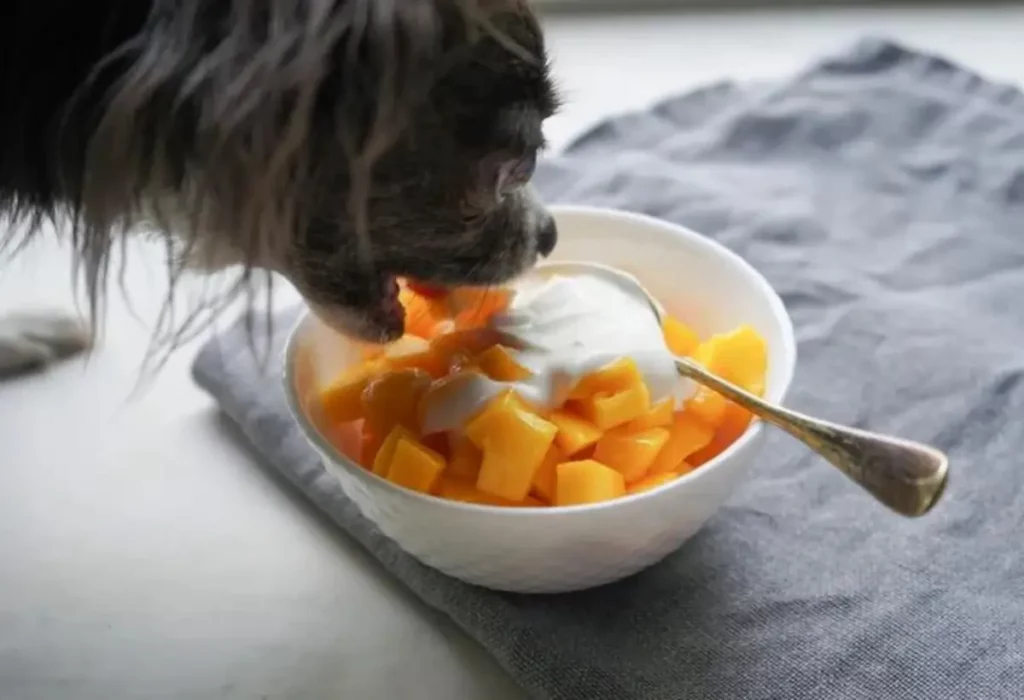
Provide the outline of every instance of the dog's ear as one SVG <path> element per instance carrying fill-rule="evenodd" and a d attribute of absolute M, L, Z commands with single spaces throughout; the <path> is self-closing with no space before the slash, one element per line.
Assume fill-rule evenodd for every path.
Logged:
<path fill-rule="evenodd" d="M 347 0 L 341 13 L 344 21 L 338 32 L 334 77 L 344 86 L 344 118 L 350 142 L 371 158 L 385 151 L 411 119 L 422 117 L 416 110 L 426 102 L 429 92 L 457 65 L 467 60 L 486 62 L 487 58 L 472 54 L 480 41 L 486 39 L 501 51 L 496 63 L 506 64 L 509 50 L 523 61 L 535 63 L 544 61 L 503 31 L 501 17 L 505 14 L 529 13 L 522 0 Z M 472 101 L 472 95 L 462 95 L 459 99 Z"/>
<path fill-rule="evenodd" d="M 332 116 L 343 129 L 342 137 L 353 156 L 374 159 L 387 149 L 405 126 L 416 105 L 422 102 L 437 77 L 439 59 L 444 49 L 446 28 L 452 19 L 444 16 L 446 7 L 455 3 L 426 1 L 348 0 L 342 14 L 348 16 L 338 25 L 331 80 L 335 81 L 341 89 L 332 91 L 328 85 L 322 94 L 335 96 Z"/>

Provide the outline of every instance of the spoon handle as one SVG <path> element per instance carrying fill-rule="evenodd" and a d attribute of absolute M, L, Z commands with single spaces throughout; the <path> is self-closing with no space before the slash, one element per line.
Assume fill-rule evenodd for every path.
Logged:
<path fill-rule="evenodd" d="M 819 454 L 870 493 L 879 501 L 898 513 L 912 517 L 924 515 L 937 503 L 945 487 L 948 470 L 948 459 L 945 454 L 930 446 L 900 438 L 874 433 L 813 418 L 767 402 L 715 376 L 694 360 L 686 357 L 675 357 L 676 367 L 681 374 L 719 393 L 764 420 L 784 430 Z"/>

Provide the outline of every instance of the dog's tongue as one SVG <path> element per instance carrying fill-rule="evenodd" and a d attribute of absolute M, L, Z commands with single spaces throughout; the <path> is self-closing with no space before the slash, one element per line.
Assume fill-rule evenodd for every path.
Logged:
<path fill-rule="evenodd" d="M 448 289 L 444 287 L 415 281 L 413 280 L 407 280 L 406 282 L 409 289 L 413 292 L 421 296 L 429 298 L 442 298 L 448 294 Z"/>

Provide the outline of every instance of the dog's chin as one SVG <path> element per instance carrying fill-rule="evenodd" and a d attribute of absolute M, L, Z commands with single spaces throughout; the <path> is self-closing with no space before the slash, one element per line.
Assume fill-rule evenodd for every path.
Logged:
<path fill-rule="evenodd" d="M 404 309 L 396 303 L 394 307 L 381 305 L 372 307 L 356 308 L 309 303 L 310 310 L 324 324 L 336 332 L 351 339 L 373 343 L 387 343 L 399 339 L 404 331 Z"/>
<path fill-rule="evenodd" d="M 399 287 L 396 279 L 389 276 L 383 280 L 376 293 L 365 303 L 357 306 L 332 304 L 307 299 L 307 303 L 312 313 L 323 323 L 334 331 L 351 339 L 373 343 L 387 343 L 399 339 L 404 331 L 405 311 L 399 300 Z"/>

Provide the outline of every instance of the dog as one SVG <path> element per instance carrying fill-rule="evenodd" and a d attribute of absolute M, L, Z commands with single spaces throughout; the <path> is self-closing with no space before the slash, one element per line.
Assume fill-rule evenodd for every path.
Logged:
<path fill-rule="evenodd" d="M 16 251 L 47 223 L 67 232 L 94 324 L 109 282 L 111 252 L 129 236 L 154 230 L 168 245 L 171 284 L 185 269 L 207 274 L 239 265 L 243 294 L 254 271 L 267 270 L 289 279 L 319 319 L 346 336 L 372 342 L 389 342 L 404 333 L 397 279 L 403 277 L 435 285 L 494 285 L 508 281 L 551 252 L 557 240 L 556 225 L 529 185 L 538 154 L 544 146 L 542 123 L 559 107 L 538 19 L 524 0 L 13 0 L 13 13 L 0 26 L 0 214 L 8 227 L 0 236 L 5 251 Z M 46 311 L 0 316 L 0 376 L 39 367 L 87 347 L 90 335 L 70 317 Z"/>

